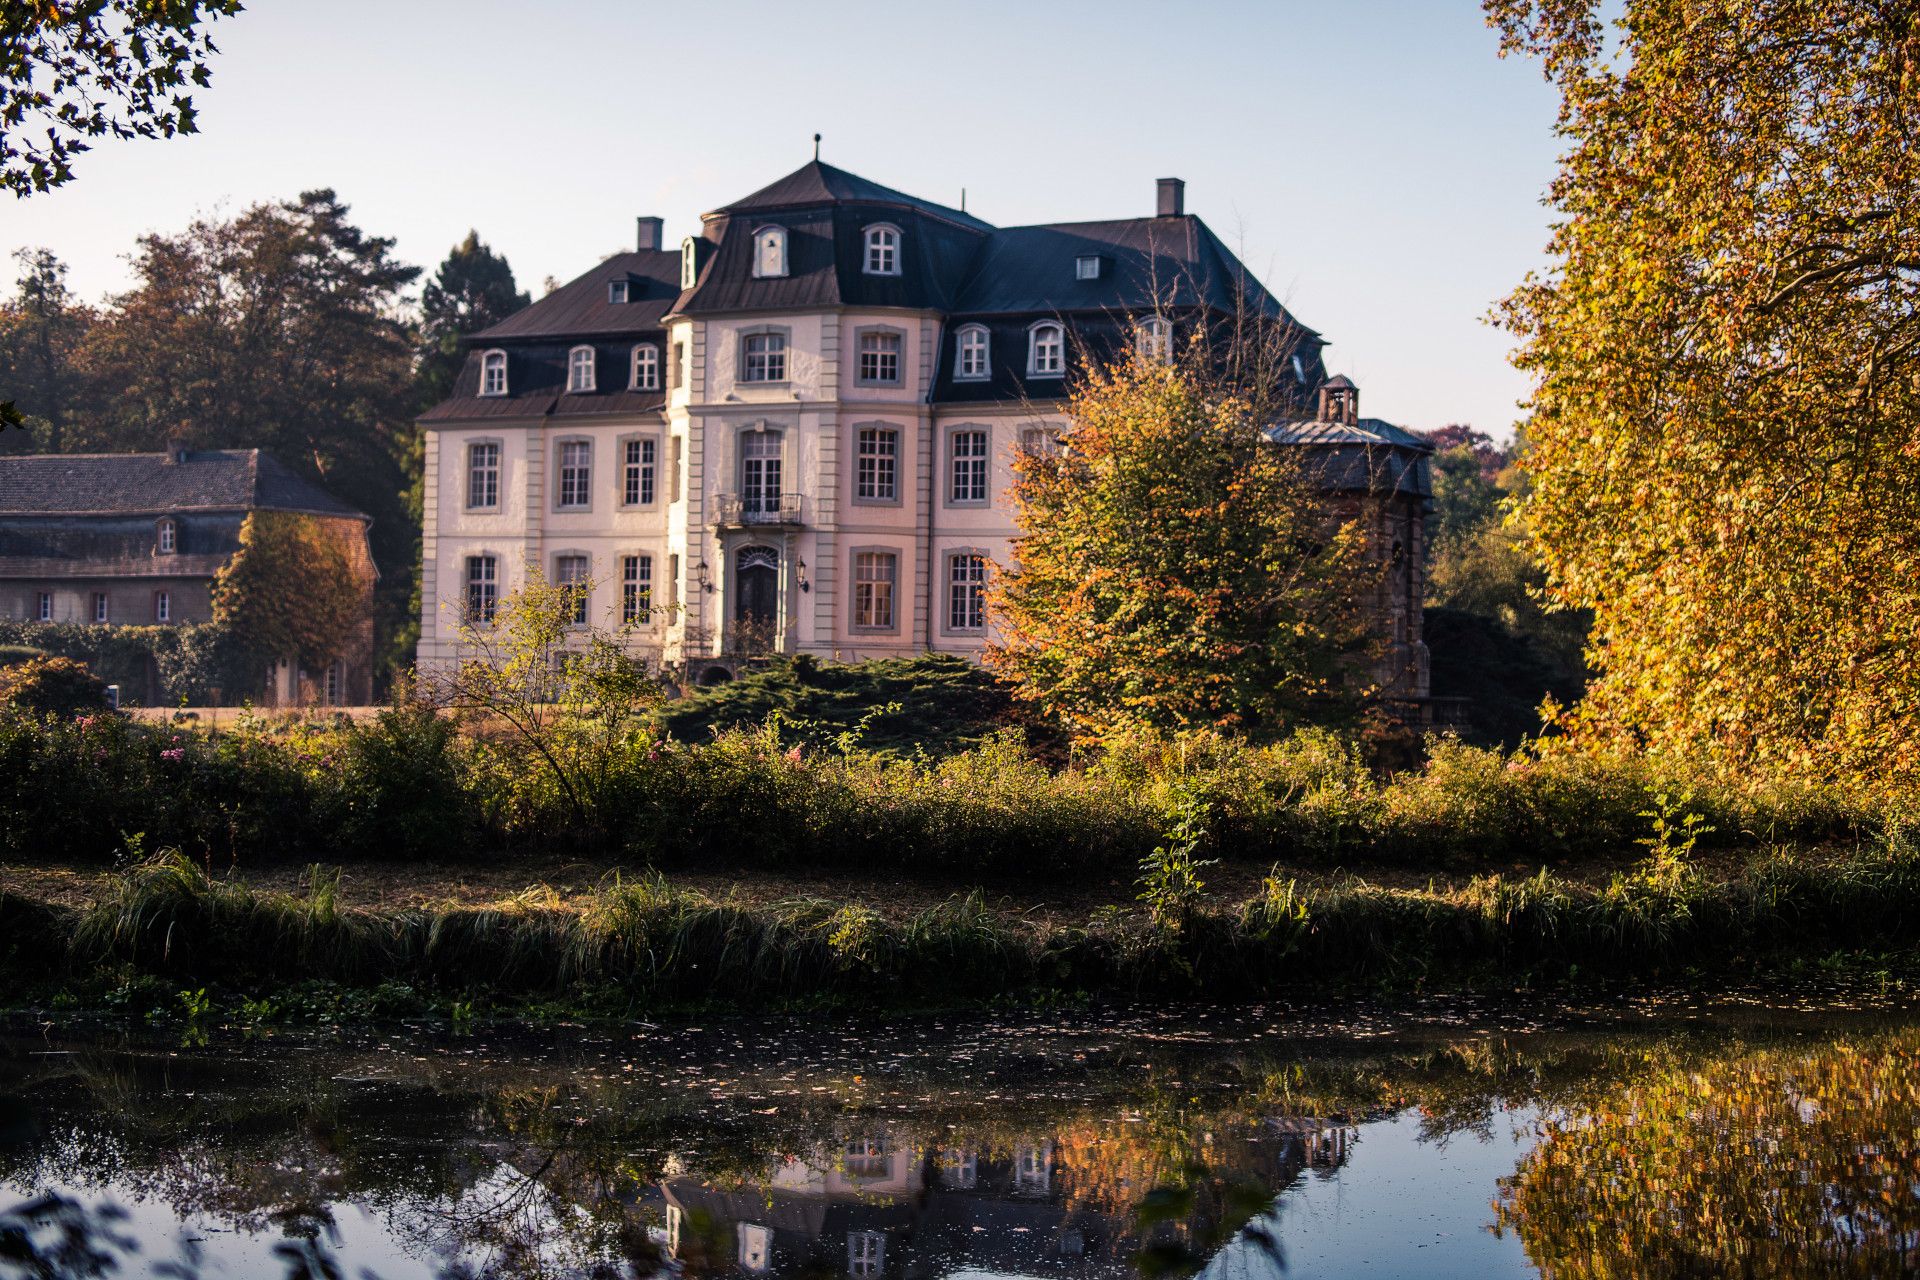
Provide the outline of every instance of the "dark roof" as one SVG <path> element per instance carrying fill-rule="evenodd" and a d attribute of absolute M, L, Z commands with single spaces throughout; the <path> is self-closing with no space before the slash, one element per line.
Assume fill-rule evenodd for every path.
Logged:
<path fill-rule="evenodd" d="M 679 253 L 656 249 L 617 254 L 496 325 L 468 337 L 469 344 L 484 345 L 531 338 L 590 337 L 605 335 L 632 335 L 662 329 L 661 320 L 679 293 Z M 609 303 L 607 284 L 621 280 L 629 282 L 629 302 Z"/>
<path fill-rule="evenodd" d="M 981 231 L 992 230 L 991 225 L 965 212 L 903 193 L 815 159 L 775 182 L 722 208 L 721 212 L 762 211 L 785 208 L 844 203 L 897 206 Z"/>
<path fill-rule="evenodd" d="M 189 451 L 181 461 L 173 461 L 170 453 L 0 456 L 0 514 L 39 515 L 125 514 L 159 515 L 171 512 L 272 509 L 367 520 L 366 516 L 297 474 L 269 454 L 256 450 Z"/>
<path fill-rule="evenodd" d="M 492 347 L 470 346 L 449 397 L 420 415 L 424 422 L 457 422 L 536 418 L 549 414 L 561 418 L 657 412 L 665 405 L 665 390 L 637 391 L 629 389 L 632 351 L 637 342 L 652 342 L 660 355 L 662 388 L 665 380 L 665 361 L 670 358 L 663 329 L 592 341 L 596 356 L 596 392 L 574 393 L 566 392 L 569 355 L 576 343 L 562 341 L 506 345 L 508 394 L 499 397 L 478 395 L 482 357 Z"/>
<path fill-rule="evenodd" d="M 1430 460 L 1434 448 L 1427 440 L 1377 418 L 1360 418 L 1356 424 L 1309 419 L 1277 423 L 1266 430 L 1267 437 L 1276 443 L 1310 447 L 1308 469 L 1329 489 L 1346 492 L 1397 493 L 1432 501 Z"/>

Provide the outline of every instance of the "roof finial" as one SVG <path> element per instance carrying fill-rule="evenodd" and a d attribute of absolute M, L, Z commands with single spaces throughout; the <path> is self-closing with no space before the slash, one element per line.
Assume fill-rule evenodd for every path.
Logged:
<path fill-rule="evenodd" d="M 816 132 L 813 136 L 814 148 L 814 161 L 818 162 L 820 158 L 820 149 L 822 137 L 820 133 Z"/>

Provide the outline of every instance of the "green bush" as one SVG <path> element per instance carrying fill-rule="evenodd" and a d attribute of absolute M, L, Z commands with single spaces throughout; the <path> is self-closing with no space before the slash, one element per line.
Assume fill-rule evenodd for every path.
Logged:
<path fill-rule="evenodd" d="M 90 711 L 103 712 L 109 709 L 106 684 L 82 663 L 65 657 L 38 657 L 0 672 L 0 702 L 15 709 L 33 714 L 69 717 Z"/>

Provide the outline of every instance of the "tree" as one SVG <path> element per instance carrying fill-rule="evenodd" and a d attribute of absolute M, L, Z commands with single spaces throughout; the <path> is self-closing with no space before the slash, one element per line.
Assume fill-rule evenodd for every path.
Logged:
<path fill-rule="evenodd" d="M 1920 487 L 1912 483 L 1920 431 L 1920 16 L 1905 0 L 1756 0 L 1740 6 L 1630 0 L 1614 33 L 1600 22 L 1597 0 L 1488 0 L 1506 49 L 1536 54 L 1563 97 L 1559 128 L 1570 146 L 1553 186 L 1552 273 L 1530 279 L 1503 304 L 1503 323 L 1521 339 L 1516 362 L 1535 377 L 1523 515 L 1557 599 L 1595 611 L 1592 659 L 1599 672 L 1576 721 L 1581 730 L 1741 763 L 1910 779 L 1920 768 L 1920 608 Z"/>
<path fill-rule="evenodd" d="M 530 296 L 517 288 L 511 266 L 470 231 L 465 240 L 453 247 L 423 291 L 421 304 L 420 351 L 415 377 L 416 404 L 423 409 L 449 396 L 461 363 L 460 339 L 492 326 L 530 304 Z"/>
<path fill-rule="evenodd" d="M 1072 425 L 1059 452 L 1031 452 L 1018 457 L 1013 495 L 1020 532 L 1013 570 L 994 580 L 991 603 L 1002 637 L 988 650 L 988 663 L 1014 681 L 1019 696 L 1041 703 L 1087 734 L 1099 735 L 1133 724 L 1168 731 L 1206 725 L 1265 739 L 1284 735 L 1300 724 L 1349 715 L 1361 699 L 1355 676 L 1367 647 L 1358 604 L 1371 572 L 1359 521 L 1340 519 L 1291 453 L 1265 441 L 1254 400 L 1197 341 L 1170 365 L 1135 359 L 1091 371 L 1068 396 Z"/>
<path fill-rule="evenodd" d="M 20 267 L 16 298 L 0 307 L 0 385 L 7 388 L 23 418 L 32 420 L 35 431 L 0 442 L 0 447 L 11 446 L 17 438 L 19 448 L 62 452 L 66 441 L 66 427 L 82 396 L 82 380 L 76 366 L 78 353 L 96 317 L 91 309 L 76 302 L 66 285 L 66 266 L 46 249 L 20 249 L 14 255 Z"/>
<path fill-rule="evenodd" d="M 249 513 L 241 527 L 238 552 L 217 572 L 211 589 L 214 618 L 260 663 L 292 656 L 307 668 L 316 670 L 345 655 L 365 615 L 367 582 L 342 537 L 313 517 L 291 512 L 260 510 Z"/>
<path fill-rule="evenodd" d="M 71 161 L 97 138 L 167 137 L 196 131 L 196 114 L 189 88 L 208 85 L 210 57 L 216 49 L 206 28 L 215 20 L 240 12 L 240 0 L 91 0 L 87 3 L 59 3 L 55 0 L 16 0 L 0 8 L 0 186 L 21 197 L 62 185 L 72 177 Z"/>

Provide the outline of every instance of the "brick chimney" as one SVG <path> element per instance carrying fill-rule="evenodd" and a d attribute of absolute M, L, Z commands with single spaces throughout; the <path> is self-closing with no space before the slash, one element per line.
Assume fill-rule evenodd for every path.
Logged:
<path fill-rule="evenodd" d="M 1157 180 L 1157 217 L 1177 217 L 1184 215 L 1184 181 L 1178 178 L 1162 178 Z"/>
<path fill-rule="evenodd" d="M 662 248 L 664 220 L 658 217 L 642 216 L 636 219 L 637 225 L 636 247 L 640 251 L 655 251 Z"/>
<path fill-rule="evenodd" d="M 164 459 L 166 464 L 171 465 L 185 462 L 188 454 L 188 436 L 185 426 L 179 426 L 170 431 L 167 438 Z"/>

